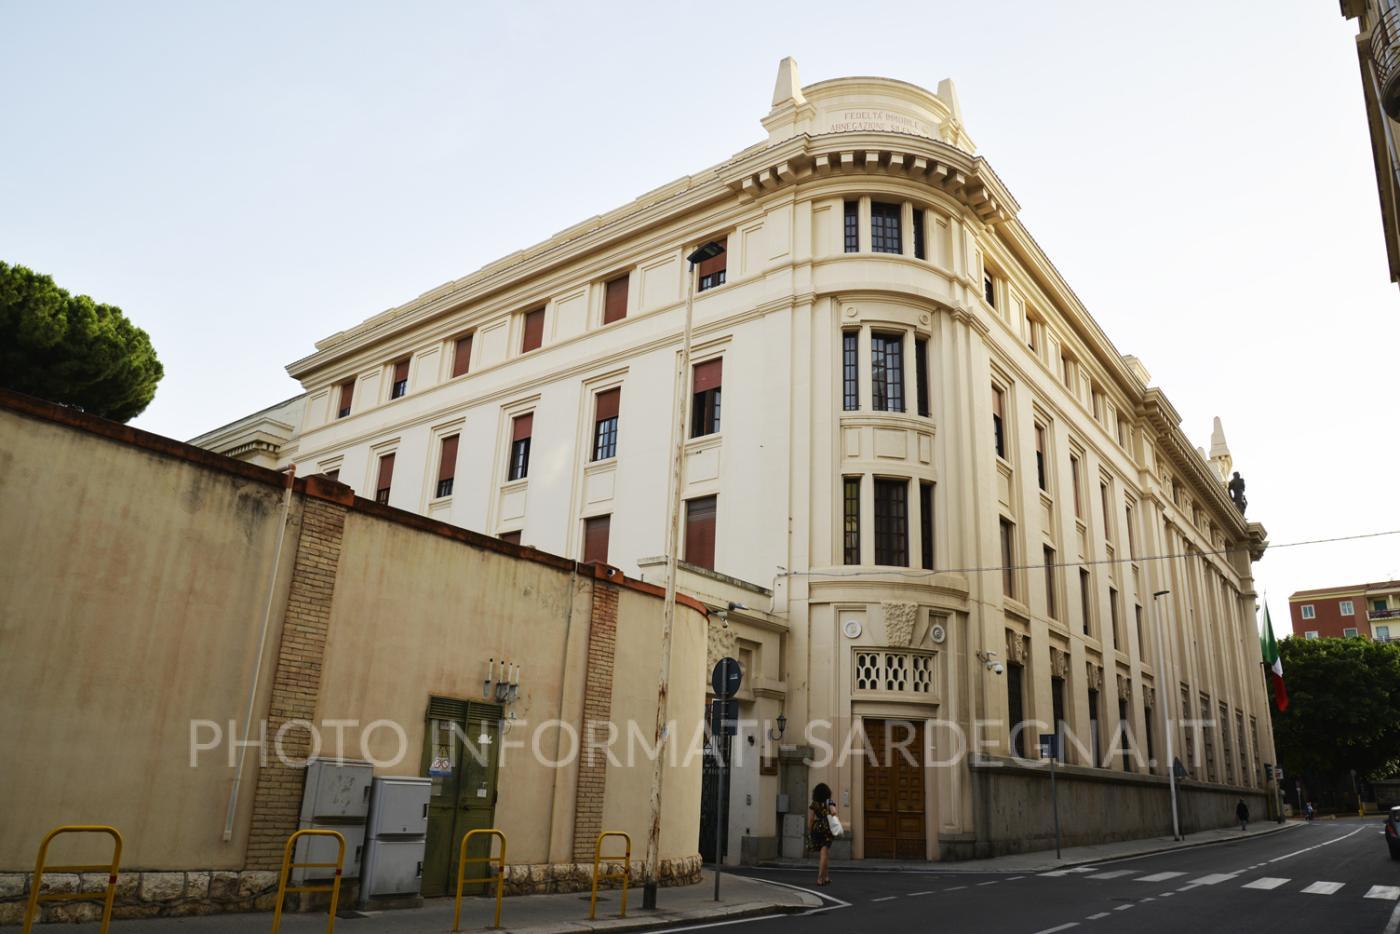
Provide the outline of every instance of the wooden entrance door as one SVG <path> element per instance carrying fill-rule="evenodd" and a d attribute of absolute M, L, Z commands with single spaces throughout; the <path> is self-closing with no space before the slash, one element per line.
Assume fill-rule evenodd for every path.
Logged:
<path fill-rule="evenodd" d="M 863 801 L 864 857 L 921 861 L 926 858 L 926 839 L 923 756 L 924 728 L 922 721 L 864 719 L 863 724 L 869 751 L 864 759 L 863 778 Z"/>
<path fill-rule="evenodd" d="M 500 708 L 490 705 L 434 698 L 430 703 L 424 754 L 424 770 L 432 779 L 427 836 L 421 890 L 425 897 L 455 894 L 461 840 L 469 830 L 493 828 L 497 788 Z M 466 874 L 468 878 L 486 875 L 491 867 L 484 863 L 469 863 Z M 489 840 L 474 842 L 468 856 L 486 856 Z M 483 886 L 465 886 L 463 892 L 482 892 Z"/>

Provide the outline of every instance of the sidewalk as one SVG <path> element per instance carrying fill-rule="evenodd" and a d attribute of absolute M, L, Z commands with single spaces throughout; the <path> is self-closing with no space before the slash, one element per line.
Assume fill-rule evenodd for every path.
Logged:
<path fill-rule="evenodd" d="M 1061 859 L 1057 859 L 1054 850 L 1040 851 L 984 859 L 953 862 L 906 862 L 874 859 L 830 861 L 833 869 L 898 872 L 949 873 L 1026 873 L 1046 871 L 1240 840 L 1283 831 L 1299 825 L 1302 821 L 1289 821 L 1282 824 L 1272 823 L 1253 824 L 1247 833 L 1235 828 L 1221 828 L 1191 833 L 1182 841 L 1176 841 L 1170 836 L 1145 838 L 1092 845 L 1063 848 Z M 765 866 L 815 868 L 816 861 L 807 859 L 793 860 L 766 861 Z"/>
<path fill-rule="evenodd" d="M 659 889 L 657 911 L 641 910 L 642 888 L 628 889 L 628 918 L 617 919 L 620 899 L 619 890 L 599 891 L 597 921 L 588 921 L 590 893 L 507 897 L 502 901 L 502 931 L 523 934 L 562 934 L 587 931 L 631 932 L 656 929 L 680 923 L 714 921 L 760 914 L 801 912 L 823 904 L 814 895 L 726 873 L 721 880 L 721 901 L 713 901 L 713 874 L 705 869 L 702 884 Z M 452 929 L 453 898 L 428 899 L 423 908 L 374 912 L 345 912 L 336 918 L 335 930 L 347 934 L 442 934 Z M 271 912 L 141 920 L 114 920 L 110 929 L 115 934 L 227 934 L 271 930 Z M 462 931 L 489 930 L 494 912 L 494 898 L 463 898 Z M 326 912 L 284 914 L 281 930 L 290 934 L 323 934 L 327 925 Z M 96 923 L 55 927 L 76 934 L 90 934 L 100 928 Z"/>

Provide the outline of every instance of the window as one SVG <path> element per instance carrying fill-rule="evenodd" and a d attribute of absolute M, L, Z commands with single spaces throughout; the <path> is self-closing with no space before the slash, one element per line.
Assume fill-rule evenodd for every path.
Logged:
<path fill-rule="evenodd" d="M 703 291 L 723 285 L 726 281 L 728 251 L 727 250 L 727 238 L 721 237 L 714 240 L 726 249 L 715 256 L 702 260 L 698 265 L 696 272 L 698 278 L 697 291 Z"/>
<path fill-rule="evenodd" d="M 501 541 L 517 545 L 521 544 L 521 531 L 518 530 L 499 533 L 498 537 Z"/>
<path fill-rule="evenodd" d="M 1008 695 L 1008 727 L 1010 734 L 1012 754 L 1021 758 L 1027 758 L 1026 747 L 1027 741 L 1026 730 L 1020 728 L 1024 721 L 1024 668 L 1019 665 L 1007 665 L 1006 676 Z"/>
<path fill-rule="evenodd" d="M 996 307 L 995 294 L 995 282 L 992 273 L 984 270 L 983 282 L 984 292 L 984 299 L 989 306 Z"/>
<path fill-rule="evenodd" d="M 907 529 L 907 480 L 875 479 L 875 563 L 879 565 L 908 566 Z"/>
<path fill-rule="evenodd" d="M 1128 705 L 1125 699 L 1120 698 L 1118 702 L 1119 726 L 1121 741 L 1122 767 L 1123 771 L 1128 772 L 1133 771 L 1131 755 L 1131 728 L 1128 715 Z"/>
<path fill-rule="evenodd" d="M 1358 636 L 1358 629 L 1349 627 L 1344 629 L 1344 638 L 1354 638 Z"/>
<path fill-rule="evenodd" d="M 1091 384 L 1091 393 L 1092 409 L 1094 418 L 1102 423 L 1104 416 L 1104 396 L 1100 388 L 1096 385 Z"/>
<path fill-rule="evenodd" d="M 1126 448 L 1128 445 L 1127 425 L 1123 417 L 1119 414 L 1116 418 L 1116 432 L 1117 440 L 1119 445 Z"/>
<path fill-rule="evenodd" d="M 1375 613 L 1384 613 L 1388 608 L 1386 599 L 1373 599 L 1372 608 Z"/>
<path fill-rule="evenodd" d="M 1036 423 L 1035 428 L 1036 460 L 1036 466 L 1038 487 L 1042 491 L 1048 491 L 1046 468 L 1046 428 L 1042 425 Z"/>
<path fill-rule="evenodd" d="M 1006 459 L 1005 416 L 1005 391 L 999 387 L 993 384 L 992 389 L 992 404 L 995 452 L 999 458 Z"/>
<path fill-rule="evenodd" d="M 334 482 L 338 482 L 339 473 L 339 469 L 333 469 L 327 471 L 323 474 L 327 479 Z"/>
<path fill-rule="evenodd" d="M 1026 333 L 1027 347 L 1035 356 L 1039 357 L 1041 353 L 1041 333 L 1043 329 L 1042 323 L 1034 317 L 1028 314 L 1026 322 Z"/>
<path fill-rule="evenodd" d="M 858 331 L 844 331 L 842 335 L 843 373 L 843 411 L 855 411 L 859 409 L 858 383 Z"/>
<path fill-rule="evenodd" d="M 459 435 L 455 434 L 442 439 L 440 457 L 436 497 L 440 498 L 452 495 L 453 490 L 459 441 Z"/>
<path fill-rule="evenodd" d="M 844 253 L 854 253 L 859 251 L 858 213 L 858 201 L 848 200 L 844 202 Z"/>
<path fill-rule="evenodd" d="M 1090 572 L 1082 567 L 1079 572 L 1080 578 L 1080 589 L 1083 632 L 1088 635 L 1091 631 L 1091 583 Z"/>
<path fill-rule="evenodd" d="M 584 537 L 582 559 L 584 563 L 593 562 L 608 563 L 608 548 L 610 528 L 610 515 L 591 517 L 584 520 Z"/>
<path fill-rule="evenodd" d="M 1305 639 L 1311 640 L 1315 640 L 1319 638 L 1319 632 L 1314 630 L 1312 631 L 1305 631 Z M 1379 635 L 1379 630 L 1385 627 L 1378 627 L 1378 637 Z"/>
<path fill-rule="evenodd" d="M 469 373 L 470 361 L 473 340 L 473 335 L 469 334 L 457 339 L 455 343 L 451 376 L 454 378 Z"/>
<path fill-rule="evenodd" d="M 685 557 L 686 562 L 713 571 L 715 562 L 715 552 L 717 497 L 709 496 L 686 501 Z"/>
<path fill-rule="evenodd" d="M 1350 600 L 1339 601 L 1339 611 L 1341 616 L 1354 616 L 1354 603 Z"/>
<path fill-rule="evenodd" d="M 343 418 L 348 416 L 351 412 L 354 391 L 355 381 L 352 379 L 340 384 L 340 392 L 338 412 L 338 418 Z"/>
<path fill-rule="evenodd" d="M 1113 540 L 1111 521 L 1110 502 L 1110 491 L 1107 483 L 1101 482 L 1101 511 L 1103 519 L 1103 530 L 1106 541 L 1111 543 Z"/>
<path fill-rule="evenodd" d="M 924 570 L 934 570 L 933 498 L 933 484 L 928 482 L 920 482 L 921 563 Z"/>
<path fill-rule="evenodd" d="M 922 338 L 916 338 L 915 342 L 916 360 L 916 382 L 917 398 L 916 402 L 918 415 L 929 418 L 931 409 L 929 395 L 928 348 L 928 341 Z"/>
<path fill-rule="evenodd" d="M 1375 640 L 1381 642 L 1389 642 L 1390 640 L 1388 625 L 1379 625 L 1375 627 Z M 1315 632 L 1308 637 L 1311 638 L 1316 638 Z"/>
<path fill-rule="evenodd" d="M 1075 516 L 1079 519 L 1083 519 L 1081 466 L 1080 457 L 1071 453 L 1070 460 Z"/>
<path fill-rule="evenodd" d="M 1145 736 L 1149 769 L 1155 764 L 1154 721 L 1154 709 L 1150 706 L 1144 706 L 1144 716 Z"/>
<path fill-rule="evenodd" d="M 1118 601 L 1119 595 L 1116 588 L 1109 587 L 1111 624 L 1115 648 L 1121 651 L 1126 651 L 1126 634 L 1122 631 Z"/>
<path fill-rule="evenodd" d="M 409 360 L 401 360 L 394 365 L 393 379 L 391 386 L 391 399 L 396 399 L 405 395 L 407 390 L 409 370 Z"/>
<path fill-rule="evenodd" d="M 912 213 L 913 219 L 914 256 L 918 259 L 926 259 L 924 223 L 925 213 L 923 209 L 915 208 Z"/>
<path fill-rule="evenodd" d="M 1015 525 L 1006 518 L 1001 518 L 999 522 L 1000 528 L 1000 558 L 1002 566 L 1003 587 L 1005 596 L 1014 598 L 1016 594 L 1015 555 Z"/>
<path fill-rule="evenodd" d="M 902 351 L 903 333 L 874 332 L 871 336 L 872 376 L 872 408 L 877 411 L 904 412 Z"/>
<path fill-rule="evenodd" d="M 1135 561 L 1137 557 L 1134 509 L 1130 503 L 1125 505 L 1125 524 L 1127 531 L 1129 557 Z"/>
<path fill-rule="evenodd" d="M 532 430 L 533 412 L 514 417 L 512 424 L 512 437 L 508 475 L 508 481 L 514 481 L 528 478 L 528 472 Z"/>
<path fill-rule="evenodd" d="M 390 453 L 381 456 L 379 460 L 375 499 L 377 503 L 388 505 L 396 454 Z"/>
<path fill-rule="evenodd" d="M 1310 620 L 1315 618 L 1315 612 L 1314 605 L 1310 604 L 1306 604 L 1301 606 L 1301 618 L 1305 620 Z"/>
<path fill-rule="evenodd" d="M 1138 658 L 1146 658 L 1146 644 L 1144 634 L 1143 622 L 1144 618 L 1142 605 L 1134 604 L 1134 612 L 1138 643 Z"/>
<path fill-rule="evenodd" d="M 1051 677 L 1052 695 L 1052 713 L 1056 738 L 1055 746 L 1056 758 L 1062 764 L 1065 760 L 1065 745 L 1064 740 L 1066 729 L 1065 679 L 1060 677 Z"/>
<path fill-rule="evenodd" d="M 857 565 L 861 563 L 860 544 L 860 511 L 861 477 L 844 477 L 843 482 L 843 560 L 846 565 Z"/>
<path fill-rule="evenodd" d="M 595 398 L 595 421 L 592 460 L 597 461 L 608 459 L 616 456 L 618 433 L 618 417 L 620 401 L 620 388 L 614 388 L 598 394 Z"/>
<path fill-rule="evenodd" d="M 1051 619 L 1058 619 L 1056 577 L 1056 552 L 1051 546 L 1043 546 L 1047 616 Z"/>
<path fill-rule="evenodd" d="M 901 209 L 899 204 L 871 202 L 871 248 L 872 252 L 902 254 L 901 229 Z"/>
<path fill-rule="evenodd" d="M 625 318 L 627 310 L 629 279 L 627 275 L 622 275 L 607 282 L 605 286 L 603 324 L 607 324 Z"/>
<path fill-rule="evenodd" d="M 545 309 L 539 308 L 524 314 L 521 353 L 526 353 L 540 348 L 542 344 Z"/>
<path fill-rule="evenodd" d="M 1094 767 L 1103 767 L 1099 719 L 1099 691 L 1091 689 L 1088 693 L 1088 712 L 1091 737 L 1092 763 Z"/>
<path fill-rule="evenodd" d="M 722 358 L 717 358 L 694 365 L 693 373 L 691 437 L 700 437 L 720 432 L 722 365 Z"/>
<path fill-rule="evenodd" d="M 1073 394 L 1075 390 L 1074 385 L 1074 360 L 1067 354 L 1062 354 L 1061 359 L 1061 374 L 1063 385 Z"/>

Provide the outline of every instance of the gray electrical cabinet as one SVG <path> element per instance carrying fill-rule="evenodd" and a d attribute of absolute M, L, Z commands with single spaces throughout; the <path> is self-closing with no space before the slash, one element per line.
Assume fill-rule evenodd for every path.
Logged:
<path fill-rule="evenodd" d="M 373 897 L 415 895 L 420 894 L 428 821 L 428 807 L 431 791 L 431 779 L 414 777 L 383 777 L 373 779 L 370 801 L 360 893 L 361 905 Z"/>
<path fill-rule="evenodd" d="M 342 834 L 346 843 L 342 878 L 357 878 L 365 837 L 365 823 L 368 815 L 373 768 L 369 762 L 347 759 L 311 758 L 307 764 L 302 806 L 299 818 L 299 829 L 331 830 Z M 293 862 L 335 863 L 338 846 L 333 838 L 324 835 L 299 838 Z M 291 875 L 294 883 L 332 878 L 335 870 L 328 868 L 295 869 Z"/>

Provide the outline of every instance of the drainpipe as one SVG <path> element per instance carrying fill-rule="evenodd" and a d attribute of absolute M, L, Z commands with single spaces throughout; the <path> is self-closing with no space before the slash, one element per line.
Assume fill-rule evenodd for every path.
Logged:
<path fill-rule="evenodd" d="M 269 580 L 261 629 L 243 721 L 245 739 L 250 728 L 255 705 L 278 579 L 295 477 L 295 464 L 284 470 L 284 489 L 276 545 Z M 231 840 L 248 746 L 246 741 L 241 747 L 228 802 L 222 839 L 225 843 Z"/>

